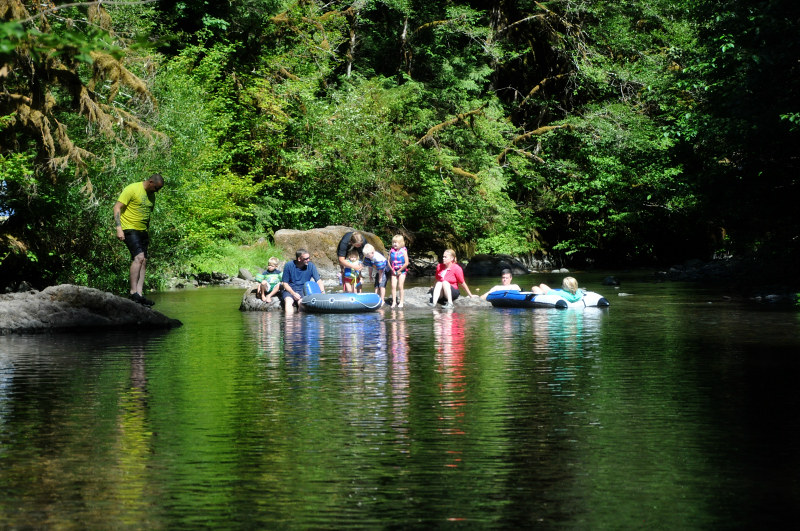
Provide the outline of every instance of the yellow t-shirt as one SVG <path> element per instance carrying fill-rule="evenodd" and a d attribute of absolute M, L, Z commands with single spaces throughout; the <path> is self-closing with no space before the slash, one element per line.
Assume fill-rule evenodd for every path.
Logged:
<path fill-rule="evenodd" d="M 139 182 L 128 185 L 124 188 L 117 201 L 126 205 L 126 207 L 120 217 L 122 230 L 133 229 L 143 231 L 147 231 L 149 226 L 150 217 L 154 207 L 155 199 L 155 192 L 145 192 L 143 182 Z"/>

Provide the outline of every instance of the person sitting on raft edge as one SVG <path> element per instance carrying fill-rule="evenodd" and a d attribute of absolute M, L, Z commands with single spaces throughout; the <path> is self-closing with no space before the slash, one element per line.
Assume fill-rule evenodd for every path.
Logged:
<path fill-rule="evenodd" d="M 283 303 L 285 312 L 288 315 L 293 313 L 295 307 L 301 310 L 300 301 L 303 296 L 303 288 L 306 282 L 313 280 L 317 282 L 323 294 L 325 289 L 319 273 L 315 265 L 311 262 L 311 258 L 309 253 L 305 248 L 301 248 L 296 251 L 296 259 L 286 264 L 283 271 L 282 278 L 283 289 L 280 293 L 281 301 Z"/>

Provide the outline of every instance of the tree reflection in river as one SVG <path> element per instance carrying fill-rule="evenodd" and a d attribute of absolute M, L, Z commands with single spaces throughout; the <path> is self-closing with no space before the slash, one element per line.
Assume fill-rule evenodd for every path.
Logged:
<path fill-rule="evenodd" d="M 146 352 L 144 341 L 140 339 L 130 344 L 130 385 L 120 393 L 117 425 L 118 433 L 116 454 L 118 462 L 115 473 L 119 476 L 111 480 L 120 502 L 115 508 L 119 513 L 117 518 L 126 525 L 135 526 L 143 524 L 140 520 L 143 510 L 149 502 L 149 498 L 153 493 L 148 490 L 150 458 L 153 454 L 153 433 L 149 426 L 148 396 L 146 366 Z"/>

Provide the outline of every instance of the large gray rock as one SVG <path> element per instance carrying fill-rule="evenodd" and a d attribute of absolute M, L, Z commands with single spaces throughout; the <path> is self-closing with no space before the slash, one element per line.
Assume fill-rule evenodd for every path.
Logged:
<path fill-rule="evenodd" d="M 279 296 L 273 297 L 269 304 L 256 297 L 257 283 L 253 283 L 252 286 L 248 287 L 243 294 L 242 300 L 240 304 L 240 311 L 262 311 L 281 310 L 280 301 Z"/>
<path fill-rule="evenodd" d="M 500 255 L 479 254 L 472 257 L 464 270 L 466 276 L 499 276 L 503 269 L 511 269 L 513 275 L 518 275 L 530 273 L 528 267 L 520 260 L 509 255 L 499 254 Z"/>
<path fill-rule="evenodd" d="M 433 306 L 429 303 L 431 296 L 429 293 L 430 287 L 414 287 L 405 289 L 404 298 L 404 307 L 409 308 L 430 308 Z M 478 297 L 468 297 L 463 295 L 453 302 L 456 308 L 481 307 L 491 307 L 491 303 L 483 300 Z M 442 308 L 442 304 L 437 304 L 435 308 Z"/>
<path fill-rule="evenodd" d="M 64 331 L 86 329 L 136 329 L 171 328 L 181 326 L 181 322 L 166 316 L 152 309 L 116 295 L 91 288 L 65 284 L 49 287 L 40 292 L 32 291 L 0 295 L 0 334 L 23 333 L 38 333 L 52 331 Z"/>
<path fill-rule="evenodd" d="M 296 249 L 303 248 L 308 251 L 323 278 L 335 278 L 339 270 L 338 265 L 337 248 L 341 239 L 346 233 L 357 229 L 344 226 L 326 226 L 328 227 L 303 231 L 290 229 L 282 229 L 275 232 L 274 237 L 275 244 L 284 250 L 286 260 L 294 260 Z M 385 246 L 378 236 L 369 232 L 359 230 L 366 238 L 368 243 L 372 244 L 378 252 L 387 257 Z"/>

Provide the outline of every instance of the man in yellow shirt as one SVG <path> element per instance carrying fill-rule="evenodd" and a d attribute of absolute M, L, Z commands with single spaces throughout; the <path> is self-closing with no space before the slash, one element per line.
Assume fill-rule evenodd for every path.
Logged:
<path fill-rule="evenodd" d="M 149 241 L 148 229 L 155 202 L 155 195 L 164 185 L 163 177 L 159 174 L 153 174 L 146 180 L 128 185 L 123 190 L 114 206 L 114 220 L 118 239 L 125 242 L 131 254 L 132 260 L 130 267 L 130 299 L 138 303 L 151 306 L 155 303 L 143 296 L 143 290 Z"/>

